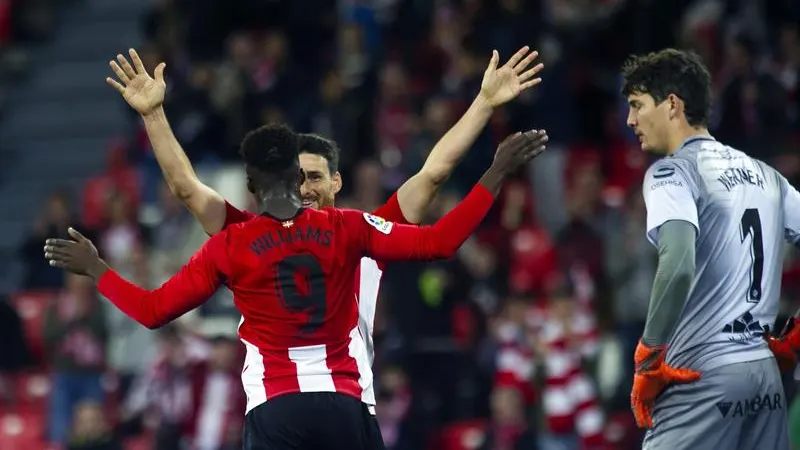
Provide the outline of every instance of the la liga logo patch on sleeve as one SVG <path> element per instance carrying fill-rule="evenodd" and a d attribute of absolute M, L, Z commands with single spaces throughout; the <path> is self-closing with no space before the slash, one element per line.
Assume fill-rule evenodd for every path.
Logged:
<path fill-rule="evenodd" d="M 368 224 L 380 232 L 384 234 L 390 234 L 393 227 L 393 223 L 386 220 L 380 217 L 367 213 L 363 213 L 363 217 Z"/>

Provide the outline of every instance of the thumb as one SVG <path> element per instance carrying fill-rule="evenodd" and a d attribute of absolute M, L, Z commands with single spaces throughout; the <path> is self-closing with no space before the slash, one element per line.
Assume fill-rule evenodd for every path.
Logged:
<path fill-rule="evenodd" d="M 155 68 L 154 73 L 155 79 L 159 82 L 164 82 L 164 72 L 166 65 L 166 63 L 162 62 Z"/>
<path fill-rule="evenodd" d="M 493 50 L 492 52 L 492 56 L 490 60 L 489 64 L 486 70 L 486 73 L 490 73 L 495 71 L 497 68 L 499 61 L 499 54 L 497 50 Z"/>
<path fill-rule="evenodd" d="M 89 243 L 90 241 L 84 236 L 74 228 L 70 227 L 68 230 L 68 234 L 76 241 L 80 243 Z"/>

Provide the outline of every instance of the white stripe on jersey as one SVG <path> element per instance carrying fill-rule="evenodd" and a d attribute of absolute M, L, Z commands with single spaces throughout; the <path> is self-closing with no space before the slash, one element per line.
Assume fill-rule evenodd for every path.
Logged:
<path fill-rule="evenodd" d="M 266 391 L 264 385 L 264 380 L 265 368 L 262 355 L 256 346 L 240 337 L 241 342 L 245 345 L 246 352 L 244 364 L 241 376 L 244 390 L 247 398 L 246 414 L 255 407 L 267 401 Z M 244 322 L 244 318 L 241 318 L 239 326 Z"/>
<path fill-rule="evenodd" d="M 373 375 L 371 367 L 374 362 L 374 345 L 373 338 L 375 314 L 381 278 L 383 273 L 375 260 L 366 257 L 361 259 L 360 267 L 358 308 L 359 314 L 359 328 L 365 344 L 363 351 L 368 365 L 363 368 L 359 363 L 359 372 L 363 379 L 365 372 L 369 371 L 369 382 L 364 388 L 362 395 L 362 402 L 373 407 L 376 403 L 374 390 Z"/>
<path fill-rule="evenodd" d="M 334 384 L 330 369 L 327 364 L 327 359 L 326 344 L 298 347 L 293 347 L 288 349 L 289 359 L 296 365 L 297 371 L 297 380 L 301 392 L 336 392 L 336 388 Z"/>
<path fill-rule="evenodd" d="M 361 399 L 369 408 L 371 414 L 375 414 L 374 378 L 371 366 L 374 360 L 373 332 L 376 307 L 380 283 L 383 272 L 376 261 L 368 258 L 362 258 L 359 271 L 358 302 L 358 326 L 349 333 L 348 354 L 354 361 L 359 374 L 358 385 L 362 389 Z M 300 392 L 337 392 L 336 385 L 330 371 L 326 345 L 315 345 L 303 347 L 295 347 L 288 349 L 288 359 L 296 365 L 297 381 Z M 246 413 L 268 400 L 265 384 L 266 369 L 263 357 L 257 346 L 243 338 L 240 332 L 240 339 L 247 349 L 241 378 L 247 398 Z M 239 324 L 240 329 L 244 321 L 243 316 Z"/>

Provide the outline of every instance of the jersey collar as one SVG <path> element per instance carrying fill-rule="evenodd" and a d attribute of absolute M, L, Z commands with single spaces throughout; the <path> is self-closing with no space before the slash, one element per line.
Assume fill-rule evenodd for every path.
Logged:
<path fill-rule="evenodd" d="M 717 141 L 713 136 L 710 135 L 706 136 L 690 136 L 682 143 L 678 149 L 673 155 L 677 153 L 685 148 L 690 144 L 694 142 L 703 141 L 712 141 L 716 142 Z"/>
<path fill-rule="evenodd" d="M 674 156 L 681 152 L 681 151 L 692 143 L 700 141 L 712 141 L 716 142 L 716 140 L 713 136 L 710 135 L 706 136 L 691 136 L 684 141 L 679 147 L 671 156 Z"/>
<path fill-rule="evenodd" d="M 307 208 L 300 207 L 297 211 L 293 216 L 286 218 L 279 218 L 265 211 L 261 213 L 261 216 L 269 218 L 277 221 L 284 222 L 290 222 L 292 221 L 301 215 Z"/>

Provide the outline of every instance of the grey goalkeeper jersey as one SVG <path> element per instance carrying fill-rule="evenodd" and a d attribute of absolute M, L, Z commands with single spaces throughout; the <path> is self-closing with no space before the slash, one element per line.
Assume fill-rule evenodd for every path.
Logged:
<path fill-rule="evenodd" d="M 643 190 L 647 211 L 647 239 L 657 246 L 658 228 L 667 221 L 678 220 L 689 222 L 697 229 L 696 252 L 696 272 L 686 304 L 668 345 L 667 361 L 670 365 L 702 371 L 725 365 L 770 357 L 771 353 L 762 338 L 766 325 L 772 329 L 777 315 L 781 283 L 783 239 L 796 244 L 800 241 L 800 194 L 773 168 L 709 137 L 694 137 L 687 140 L 676 153 L 656 162 L 646 173 Z"/>

